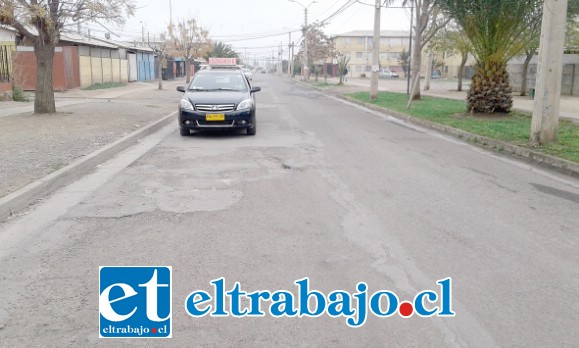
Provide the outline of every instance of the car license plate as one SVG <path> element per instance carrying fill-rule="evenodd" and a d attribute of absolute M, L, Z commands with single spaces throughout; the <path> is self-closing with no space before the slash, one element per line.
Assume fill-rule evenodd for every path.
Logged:
<path fill-rule="evenodd" d="M 223 114 L 206 114 L 206 121 L 224 121 L 225 119 L 225 115 Z"/>

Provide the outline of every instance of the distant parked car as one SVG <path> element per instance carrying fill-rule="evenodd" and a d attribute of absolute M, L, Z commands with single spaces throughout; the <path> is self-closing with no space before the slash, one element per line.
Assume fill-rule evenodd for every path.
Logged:
<path fill-rule="evenodd" d="M 399 78 L 399 75 L 396 73 L 387 69 L 380 69 L 380 70 L 378 73 L 379 78 Z"/>
<path fill-rule="evenodd" d="M 441 78 L 441 72 L 438 70 L 436 70 L 432 72 L 431 78 L 433 79 L 437 79 Z"/>
<path fill-rule="evenodd" d="M 243 71 L 248 80 L 252 81 L 252 73 L 250 69 L 244 68 Z"/>

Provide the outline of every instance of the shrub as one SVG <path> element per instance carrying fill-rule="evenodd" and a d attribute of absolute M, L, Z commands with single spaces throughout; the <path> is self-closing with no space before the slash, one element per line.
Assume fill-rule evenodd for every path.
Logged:
<path fill-rule="evenodd" d="M 19 86 L 13 85 L 12 88 L 12 98 L 14 101 L 23 102 L 28 102 L 29 100 L 29 98 Z"/>

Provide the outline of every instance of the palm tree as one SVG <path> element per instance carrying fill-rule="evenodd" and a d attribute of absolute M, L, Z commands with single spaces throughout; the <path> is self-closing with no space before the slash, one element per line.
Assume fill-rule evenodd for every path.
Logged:
<path fill-rule="evenodd" d="M 338 72 L 340 79 L 338 85 L 343 85 L 343 79 L 345 70 L 346 70 L 350 60 L 350 57 L 345 56 L 340 54 L 338 57 Z"/>
<path fill-rule="evenodd" d="M 212 51 L 209 52 L 206 58 L 211 57 L 233 58 L 238 58 L 238 53 L 233 50 L 231 46 L 226 44 L 222 42 L 215 42 Z"/>
<path fill-rule="evenodd" d="M 433 0 L 453 18 L 463 30 L 471 45 L 473 55 L 476 60 L 475 70 L 470 89 L 467 95 L 467 105 L 470 112 L 482 113 L 509 112 L 512 106 L 511 88 L 506 67 L 508 60 L 520 53 L 532 38 L 531 30 L 540 24 L 542 12 L 542 0 Z"/>

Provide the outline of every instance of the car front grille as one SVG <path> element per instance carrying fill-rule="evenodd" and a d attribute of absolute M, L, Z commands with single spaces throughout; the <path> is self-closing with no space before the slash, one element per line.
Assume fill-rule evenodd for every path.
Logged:
<path fill-rule="evenodd" d="M 197 111 L 208 112 L 222 112 L 233 111 L 235 107 L 235 104 L 195 104 L 195 107 Z"/>

